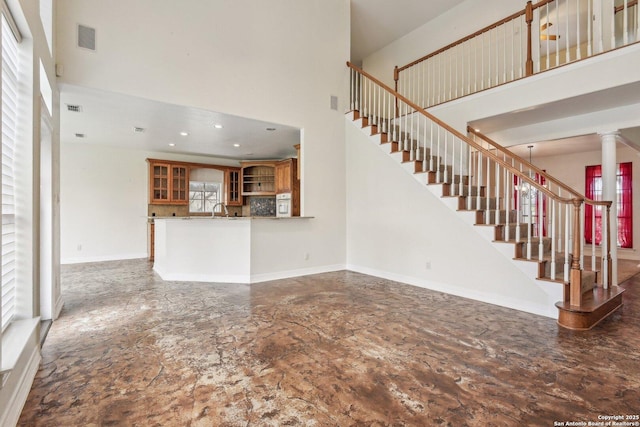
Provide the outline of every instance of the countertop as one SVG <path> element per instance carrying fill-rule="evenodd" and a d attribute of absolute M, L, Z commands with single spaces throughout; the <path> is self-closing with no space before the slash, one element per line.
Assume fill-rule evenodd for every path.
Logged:
<path fill-rule="evenodd" d="M 287 217 L 247 216 L 228 216 L 230 217 L 222 216 L 155 216 L 148 216 L 147 219 L 150 220 L 160 219 L 167 220 L 167 219 L 174 220 L 286 220 L 307 219 L 311 219 L 315 217 L 311 216 L 297 216 Z"/>

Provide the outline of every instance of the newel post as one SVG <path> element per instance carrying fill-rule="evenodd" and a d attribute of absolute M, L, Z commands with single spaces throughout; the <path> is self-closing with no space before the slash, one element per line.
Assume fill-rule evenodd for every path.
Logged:
<path fill-rule="evenodd" d="M 395 85 L 394 89 L 397 94 L 398 92 L 399 70 L 397 64 L 394 68 L 394 79 Z M 396 96 L 395 101 L 395 117 L 399 117 L 399 113 L 398 100 Z"/>
<path fill-rule="evenodd" d="M 528 1 L 526 5 L 525 12 L 525 16 L 527 27 L 527 47 L 526 72 L 526 76 L 530 76 L 533 75 L 533 70 L 532 47 L 532 31 L 533 13 L 533 9 L 532 2 Z"/>
<path fill-rule="evenodd" d="M 572 252 L 572 258 L 570 274 L 570 305 L 580 307 L 582 302 L 582 271 L 580 267 L 580 255 L 581 241 L 582 237 L 580 232 L 582 199 L 573 199 L 572 201 L 574 208 L 573 220 L 572 241 L 573 245 Z"/>

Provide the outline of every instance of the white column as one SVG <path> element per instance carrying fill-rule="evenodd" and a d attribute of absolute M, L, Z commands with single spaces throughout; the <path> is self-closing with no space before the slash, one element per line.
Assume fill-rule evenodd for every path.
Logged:
<path fill-rule="evenodd" d="M 612 261 L 612 281 L 611 285 L 617 285 L 617 238 L 618 234 L 617 211 L 617 192 L 616 185 L 617 177 L 616 142 L 619 131 L 611 131 L 598 134 L 600 135 L 602 147 L 602 181 L 603 187 L 602 200 L 608 200 L 612 201 L 610 213 L 610 240 L 611 246 L 610 250 Z"/>

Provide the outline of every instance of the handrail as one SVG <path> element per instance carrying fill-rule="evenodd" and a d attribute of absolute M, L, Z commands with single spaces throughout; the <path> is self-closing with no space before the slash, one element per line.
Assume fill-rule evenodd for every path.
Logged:
<path fill-rule="evenodd" d="M 500 26 L 514 19 L 524 15 L 527 13 L 527 7 L 521 11 L 518 11 L 475 32 L 445 46 L 410 63 L 400 67 L 396 67 L 398 72 L 402 71 L 428 59 L 452 48 L 476 37 L 484 33 Z M 539 2 L 531 5 L 531 10 L 534 10 L 544 6 L 549 3 L 550 3 L 556 0 L 542 0 Z M 637 0 L 632 0 L 627 7 L 630 7 L 637 3 Z M 624 9 L 624 6 L 620 6 L 620 10 Z"/>
<path fill-rule="evenodd" d="M 517 12 L 495 23 L 489 25 L 479 30 L 474 33 L 456 41 L 450 44 L 412 62 L 401 67 L 397 67 L 397 72 L 402 71 L 428 59 L 454 47 L 482 34 L 495 28 L 503 24 L 521 16 L 525 14 L 525 10 Z"/>
<path fill-rule="evenodd" d="M 640 23 L 636 20 L 628 25 L 624 22 L 623 39 L 616 41 L 617 24 L 614 17 L 620 12 L 638 6 L 638 0 L 626 0 L 622 6 L 612 6 L 614 14 L 602 14 L 594 15 L 595 0 L 588 0 L 586 5 L 566 1 L 562 8 L 560 0 L 528 0 L 524 8 L 512 14 L 402 66 L 397 65 L 392 69 L 396 92 L 404 92 L 409 89 L 422 95 L 423 108 L 435 105 L 549 70 L 618 48 L 618 42 L 628 45 L 640 41 Z M 545 15 L 549 19 L 560 20 L 549 34 L 547 24 L 542 19 Z M 425 86 L 426 78 L 421 75 L 428 72 L 437 75 L 432 86 Z M 539 35 L 554 35 L 537 48 L 535 38 Z M 581 18 L 585 8 L 595 17 L 591 19 Z M 467 66 L 471 61 L 477 61 L 478 54 L 481 59 L 473 68 Z M 575 14 L 578 18 L 569 25 L 569 14 Z M 400 73 L 415 69 L 417 74 Z M 485 49 L 487 34 L 489 44 Z M 564 24 L 561 35 L 560 24 Z M 420 103 L 419 98 L 411 97 Z M 611 43 L 606 39 L 611 36 Z M 628 12 L 634 16 L 636 12 Z"/>
<path fill-rule="evenodd" d="M 452 134 L 462 140 L 470 146 L 481 152 L 498 164 L 520 178 L 527 182 L 535 188 L 558 202 L 567 203 L 571 203 L 574 201 L 584 202 L 584 197 L 566 198 L 561 197 L 507 163 L 494 154 L 487 150 L 465 135 L 464 135 L 431 114 L 371 75 L 347 60 L 347 66 L 366 77 L 412 108 Z M 520 158 L 514 154 L 514 158 Z"/>
<path fill-rule="evenodd" d="M 614 5 L 614 13 L 618 13 L 624 10 L 625 9 L 625 5 L 624 4 L 616 7 Z M 629 8 L 637 5 L 638 4 L 638 0 L 633 0 L 629 2 L 628 2 L 626 6 L 626 8 Z"/>
<path fill-rule="evenodd" d="M 477 136 L 496 148 L 496 149 L 517 160 L 531 169 L 547 180 L 552 182 L 575 196 L 579 199 L 583 199 L 587 203 L 597 205 L 609 206 L 613 203 L 610 201 L 598 201 L 587 198 L 583 195 L 541 169 L 519 156 L 485 135 L 468 126 L 467 131 Z"/>

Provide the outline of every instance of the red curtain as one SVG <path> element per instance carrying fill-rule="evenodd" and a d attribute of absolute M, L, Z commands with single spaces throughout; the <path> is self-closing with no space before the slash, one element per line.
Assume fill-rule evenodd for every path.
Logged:
<path fill-rule="evenodd" d="M 601 165 L 595 165 L 593 166 L 587 166 L 585 170 L 585 197 L 596 201 L 600 200 L 602 180 L 602 170 Z M 587 204 L 585 206 L 585 239 L 586 243 L 592 243 L 593 226 L 592 217 L 594 206 Z M 601 209 L 597 206 L 595 214 L 596 219 L 595 226 L 596 230 L 595 237 L 595 244 L 600 244 L 602 236 L 601 233 Z"/>
<path fill-rule="evenodd" d="M 618 165 L 618 180 L 617 184 L 618 200 L 618 210 L 617 214 L 618 218 L 618 245 L 623 248 L 633 248 L 632 215 L 632 162 L 627 163 L 622 163 Z"/>
<path fill-rule="evenodd" d="M 623 248 L 633 248 L 632 211 L 632 162 L 618 164 L 617 170 L 617 177 L 616 188 L 618 201 L 617 206 L 618 233 L 617 240 L 617 245 Z M 585 170 L 585 196 L 593 200 L 602 200 L 602 169 L 600 164 L 593 166 L 587 166 Z M 592 215 L 594 207 L 590 205 L 585 205 L 585 239 L 586 243 L 592 243 Z M 595 243 L 599 245 L 602 240 L 602 207 L 595 207 Z"/>

